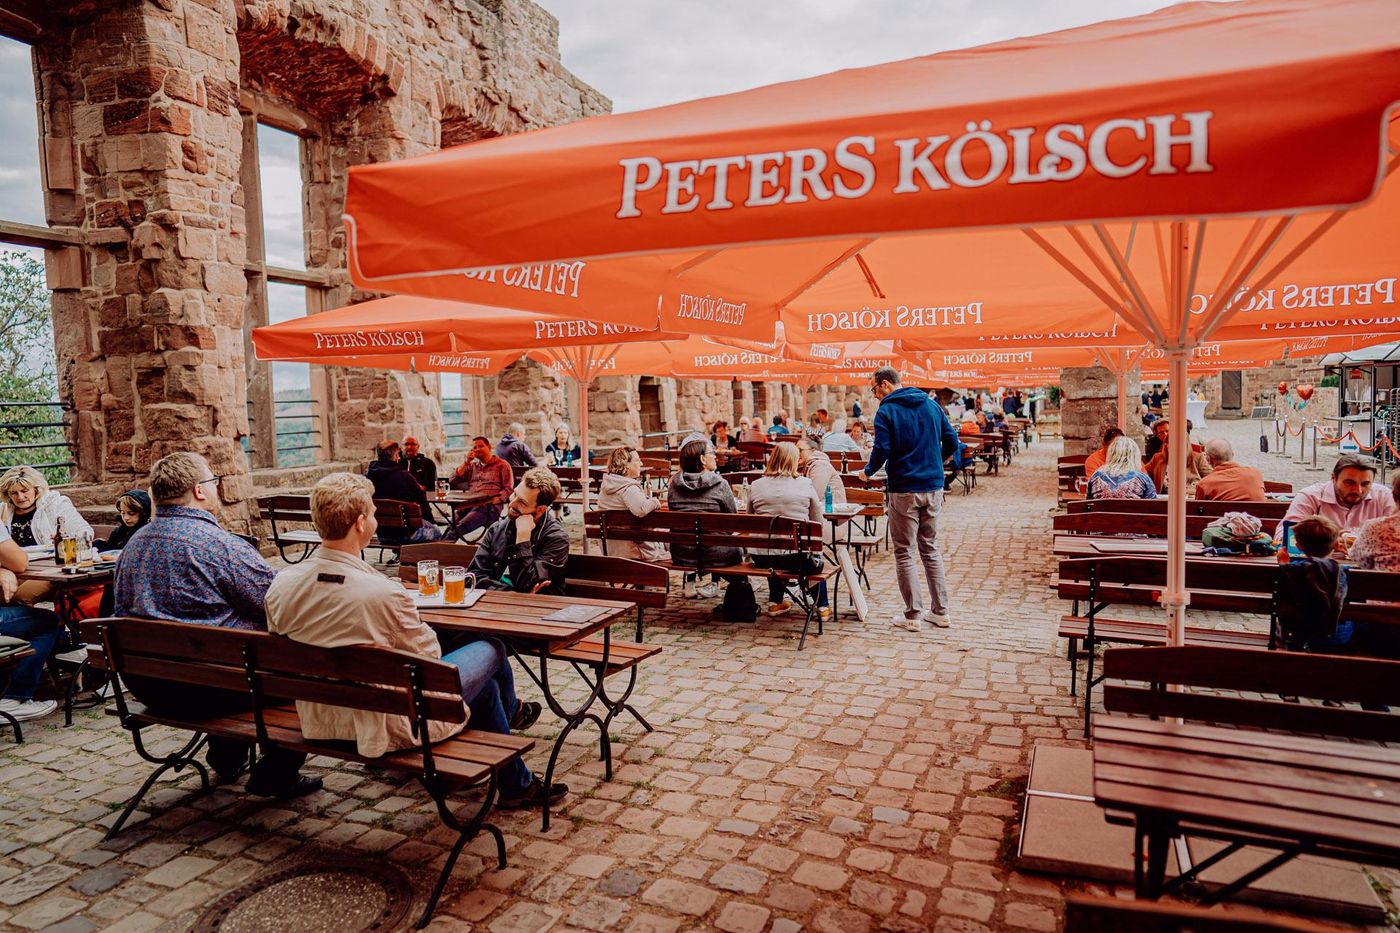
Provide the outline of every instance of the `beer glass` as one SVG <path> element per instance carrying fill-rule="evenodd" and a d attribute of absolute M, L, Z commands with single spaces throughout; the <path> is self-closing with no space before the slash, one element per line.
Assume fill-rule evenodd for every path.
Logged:
<path fill-rule="evenodd" d="M 91 568 L 94 564 L 95 555 L 92 535 L 88 533 L 82 533 L 79 537 L 77 543 L 77 566 L 84 568 Z"/>
<path fill-rule="evenodd" d="M 446 499 L 449 488 L 449 481 L 445 479 L 437 479 L 435 485 L 437 499 L 442 500 Z"/>
<path fill-rule="evenodd" d="M 419 590 L 420 594 L 426 597 L 432 597 L 438 594 L 440 585 L 439 572 L 439 562 L 435 560 L 423 560 L 418 562 L 417 567 Z"/>
<path fill-rule="evenodd" d="M 62 566 L 76 566 L 78 553 L 78 543 L 76 537 L 65 535 L 61 542 L 62 562 Z"/>
<path fill-rule="evenodd" d="M 459 605 L 465 601 L 466 581 L 466 568 L 458 566 L 442 567 L 442 577 L 444 592 L 444 603 L 451 605 Z"/>

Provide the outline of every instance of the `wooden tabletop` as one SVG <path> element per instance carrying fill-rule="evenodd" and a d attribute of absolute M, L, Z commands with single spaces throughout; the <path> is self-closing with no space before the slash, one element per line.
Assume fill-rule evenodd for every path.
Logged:
<path fill-rule="evenodd" d="M 456 506 L 461 505 L 476 505 L 491 501 L 494 496 L 484 493 L 472 493 L 460 490 L 450 490 L 444 495 L 438 495 L 435 491 L 429 490 L 427 497 L 430 504 L 438 503 Z"/>
<path fill-rule="evenodd" d="M 41 581 L 64 587 L 90 587 L 103 585 L 112 578 L 115 562 L 98 560 L 91 571 L 76 573 L 64 573 L 55 563 L 52 557 L 40 558 L 31 557 L 26 571 L 15 574 L 20 581 Z"/>
<path fill-rule="evenodd" d="M 1367 744 L 1114 716 L 1095 716 L 1093 749 L 1095 798 L 1104 808 L 1177 821 L 1181 826 L 1219 833 L 1262 834 L 1274 839 L 1310 841 L 1324 847 L 1319 853 L 1373 858 L 1393 864 L 1400 860 L 1400 750 Z"/>
<path fill-rule="evenodd" d="M 1077 557 L 1120 556 L 1125 555 L 1166 555 L 1168 551 L 1168 539 L 1161 538 L 1068 534 L 1054 534 L 1052 551 L 1056 556 Z M 1200 541 L 1186 541 L 1186 553 L 1189 557 L 1202 555 L 1203 546 Z M 1271 555 L 1260 558 L 1241 557 L 1242 560 L 1273 562 L 1277 559 Z"/>
<path fill-rule="evenodd" d="M 484 636 L 493 636 L 532 648 L 545 648 L 552 651 L 572 645 L 600 631 L 614 622 L 631 617 L 636 605 L 630 602 L 488 590 L 469 610 L 419 610 L 423 621 L 436 629 L 468 632 Z M 544 617 L 564 608 L 576 606 L 596 607 L 599 611 L 592 620 L 580 623 L 544 621 Z"/>

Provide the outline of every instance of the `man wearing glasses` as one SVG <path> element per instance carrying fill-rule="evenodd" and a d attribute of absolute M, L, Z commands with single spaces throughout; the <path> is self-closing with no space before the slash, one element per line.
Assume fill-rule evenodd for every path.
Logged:
<path fill-rule="evenodd" d="M 202 456 L 181 451 L 162 458 L 151 469 L 150 492 L 156 508 L 152 520 L 129 539 L 115 568 L 114 614 L 208 626 L 267 631 L 264 597 L 276 574 L 252 545 L 221 528 L 213 513 L 219 506 L 219 480 Z M 246 694 L 133 676 L 124 679 L 134 696 L 152 708 L 174 708 L 184 715 L 200 709 L 212 716 L 248 708 Z M 300 777 L 298 771 L 306 755 L 273 749 L 253 766 L 246 789 L 255 795 L 289 798 L 320 789 L 321 778 Z M 250 756 L 252 743 L 210 737 L 207 757 L 221 784 L 236 781 Z"/>

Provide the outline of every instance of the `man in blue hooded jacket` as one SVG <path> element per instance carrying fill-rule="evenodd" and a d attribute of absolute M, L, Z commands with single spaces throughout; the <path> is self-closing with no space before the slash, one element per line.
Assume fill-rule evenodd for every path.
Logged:
<path fill-rule="evenodd" d="M 893 547 L 899 588 L 905 609 L 892 620 L 894 626 L 909 631 L 921 631 L 924 622 L 937 627 L 949 627 L 947 584 L 943 560 L 937 545 L 938 521 L 944 497 L 944 451 L 956 451 L 958 438 L 942 409 L 924 390 L 902 386 L 897 370 L 885 366 L 872 373 L 872 390 L 880 403 L 874 418 L 874 442 L 864 473 L 868 477 L 885 467 L 889 528 Z M 929 591 L 930 609 L 923 611 L 915 552 L 916 545 Z"/>

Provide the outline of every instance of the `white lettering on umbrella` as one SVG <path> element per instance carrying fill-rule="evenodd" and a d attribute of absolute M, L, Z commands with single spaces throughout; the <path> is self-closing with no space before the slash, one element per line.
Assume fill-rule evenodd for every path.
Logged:
<path fill-rule="evenodd" d="M 464 277 L 491 284 L 499 283 L 512 287 L 555 294 L 576 299 L 579 295 L 581 279 L 586 263 L 581 260 L 574 260 L 530 265 L 486 268 L 463 272 Z"/>
<path fill-rule="evenodd" d="M 619 159 L 622 176 L 617 219 L 638 218 L 651 208 L 664 215 L 733 209 L 735 192 L 743 193 L 742 207 L 751 208 L 866 197 L 879 181 L 875 154 L 885 148 L 894 165 L 893 177 L 885 180 L 894 195 L 985 187 L 1001 182 L 1010 185 L 1073 181 L 1087 174 L 1114 181 L 1135 176 L 1213 173 L 1209 134 L 1212 110 L 1179 113 L 1113 117 L 1094 124 L 1059 122 L 1045 128 L 1020 126 L 998 131 L 989 119 L 965 120 L 961 134 L 934 133 L 879 142 L 871 135 L 849 135 L 828 146 L 805 146 L 794 149 L 663 160 L 653 155 Z"/>
<path fill-rule="evenodd" d="M 1248 286 L 1241 287 L 1236 293 L 1232 304 L 1237 304 L 1248 297 L 1249 301 L 1238 311 L 1243 314 L 1261 311 L 1273 311 L 1277 307 L 1287 310 L 1361 306 L 1395 303 L 1395 287 L 1398 277 L 1386 277 L 1370 281 L 1355 283 L 1336 283 L 1305 285 L 1295 283 L 1284 285 L 1280 289 L 1270 288 L 1251 294 Z M 1214 298 L 1214 293 L 1199 293 L 1192 296 L 1189 308 L 1193 314 L 1204 314 Z"/>
<path fill-rule="evenodd" d="M 317 350 L 336 350 L 366 348 L 404 348 L 423 347 L 426 342 L 424 334 L 421 330 L 415 331 L 358 330 L 351 332 L 331 333 L 313 332 Z"/>
<path fill-rule="evenodd" d="M 735 325 L 743 325 L 747 303 L 732 302 L 720 297 L 708 295 L 700 296 L 683 293 L 679 293 L 679 306 L 676 312 L 677 318 Z"/>
<path fill-rule="evenodd" d="M 487 357 L 458 355 L 431 354 L 427 355 L 427 366 L 441 368 L 468 369 L 476 369 L 485 370 L 490 368 L 491 360 Z"/>

